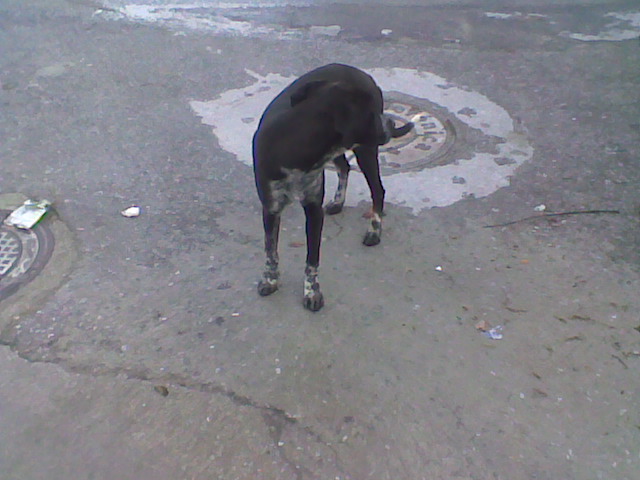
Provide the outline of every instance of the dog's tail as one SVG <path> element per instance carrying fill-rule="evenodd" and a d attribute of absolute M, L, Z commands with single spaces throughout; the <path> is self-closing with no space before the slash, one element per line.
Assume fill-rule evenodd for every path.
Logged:
<path fill-rule="evenodd" d="M 407 134 L 414 126 L 413 122 L 409 122 L 404 125 L 400 127 L 396 128 L 395 125 L 391 130 L 391 137 L 393 138 L 397 138 Z"/>
<path fill-rule="evenodd" d="M 398 138 L 408 133 L 415 125 L 411 122 L 396 128 L 394 120 L 390 115 L 383 113 L 380 117 L 381 121 L 380 126 L 382 131 L 378 132 L 378 145 L 383 145 L 389 142 L 393 138 Z"/>

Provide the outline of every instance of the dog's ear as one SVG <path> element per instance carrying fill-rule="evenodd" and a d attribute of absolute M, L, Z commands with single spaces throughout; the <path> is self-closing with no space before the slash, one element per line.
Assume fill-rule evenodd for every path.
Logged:
<path fill-rule="evenodd" d="M 327 81 L 312 81 L 303 86 L 293 93 L 290 98 L 291 108 L 295 106 L 311 96 L 321 88 L 326 85 L 327 85 Z"/>

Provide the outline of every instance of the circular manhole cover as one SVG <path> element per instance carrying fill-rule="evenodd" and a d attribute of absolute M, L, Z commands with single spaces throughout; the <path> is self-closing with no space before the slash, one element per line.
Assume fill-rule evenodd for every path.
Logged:
<path fill-rule="evenodd" d="M 24 230 L 0 224 L 0 300 L 4 299 L 17 291 L 20 287 L 33 279 L 44 268 L 51 256 L 54 246 L 54 238 L 52 232 L 46 225 L 40 224 L 29 230 Z M 0 210 L 0 218 L 5 218 L 11 212 Z"/>
<path fill-rule="evenodd" d="M 414 122 L 414 128 L 407 134 L 401 137 L 393 139 L 379 149 L 379 162 L 381 175 L 388 175 L 404 172 L 416 171 L 437 166 L 445 165 L 454 159 L 448 155 L 456 139 L 456 129 L 450 120 L 426 105 L 424 100 L 418 99 L 413 100 L 409 95 L 402 95 L 402 99 L 385 98 L 385 113 L 393 119 L 397 127 L 410 122 Z M 352 161 L 352 167 L 359 171 L 358 167 Z M 348 155 L 349 161 L 354 157 Z M 331 162 L 328 167 L 333 169 Z"/>
<path fill-rule="evenodd" d="M 412 171 L 447 164 L 447 154 L 451 149 L 456 137 L 455 129 L 451 121 L 445 118 L 441 119 L 437 113 L 422 106 L 406 101 L 391 101 L 386 102 L 385 112 L 395 120 L 398 126 L 412 121 L 415 127 L 405 136 L 392 140 L 380 149 L 380 166 L 383 173 L 389 173 L 399 171 Z"/>

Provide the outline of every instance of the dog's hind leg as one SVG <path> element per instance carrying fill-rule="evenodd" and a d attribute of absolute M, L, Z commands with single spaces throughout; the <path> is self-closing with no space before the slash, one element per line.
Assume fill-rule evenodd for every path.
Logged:
<path fill-rule="evenodd" d="M 346 197 L 346 193 L 350 168 L 351 168 L 344 154 L 338 156 L 333 160 L 334 164 L 338 170 L 338 184 L 333 201 L 327 204 L 325 208 L 326 213 L 330 215 L 336 214 L 342 211 Z"/>
<path fill-rule="evenodd" d="M 371 220 L 369 228 L 364 237 L 363 242 L 366 246 L 373 246 L 379 244 L 381 240 L 382 226 L 382 214 L 384 206 L 384 199 L 385 193 L 380 176 L 378 160 L 378 145 L 361 145 L 353 149 L 359 165 L 366 179 L 371 192 L 372 201 Z"/>
<path fill-rule="evenodd" d="M 305 273 L 303 303 L 304 307 L 312 311 L 316 311 L 322 308 L 324 301 L 318 280 L 318 271 L 321 239 L 324 215 L 321 202 L 317 203 L 308 203 L 303 205 L 306 217 L 307 255 Z"/>
<path fill-rule="evenodd" d="M 262 296 L 266 296 L 275 292 L 278 288 L 278 280 L 279 276 L 278 265 L 278 240 L 280 224 L 280 213 L 269 213 L 266 207 L 263 210 L 263 220 L 265 235 L 265 245 L 266 261 L 265 270 L 262 278 L 258 285 L 258 293 Z"/>

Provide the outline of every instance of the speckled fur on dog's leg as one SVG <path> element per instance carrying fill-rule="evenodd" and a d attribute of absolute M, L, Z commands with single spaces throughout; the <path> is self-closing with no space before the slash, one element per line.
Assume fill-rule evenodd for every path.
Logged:
<path fill-rule="evenodd" d="M 313 267 L 308 265 L 305 269 L 304 291 L 303 302 L 304 307 L 312 311 L 318 311 L 323 307 L 324 303 L 323 295 L 320 290 L 320 286 L 317 277 L 318 276 L 317 267 Z"/>
<path fill-rule="evenodd" d="M 366 246 L 373 246 L 379 244 L 381 240 L 382 224 L 381 216 L 377 212 L 372 212 L 370 227 L 364 237 L 363 242 Z"/>
<path fill-rule="evenodd" d="M 346 198 L 346 193 L 350 168 L 349 164 L 344 155 L 344 153 L 334 159 L 334 163 L 338 169 L 338 183 L 334 198 L 330 203 L 326 205 L 325 210 L 327 214 L 332 215 L 336 214 L 342 211 Z"/>
<path fill-rule="evenodd" d="M 258 291 L 259 295 L 263 296 L 267 296 L 277 291 L 279 286 L 278 282 L 279 276 L 277 259 L 275 262 L 273 259 L 268 259 L 266 263 L 265 270 L 263 276 L 258 285 Z"/>

